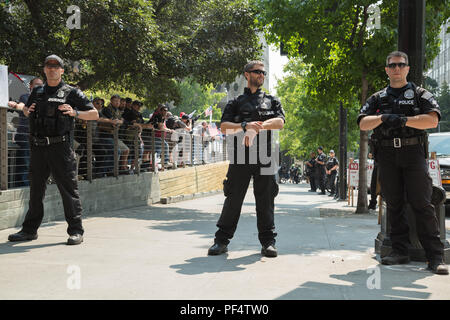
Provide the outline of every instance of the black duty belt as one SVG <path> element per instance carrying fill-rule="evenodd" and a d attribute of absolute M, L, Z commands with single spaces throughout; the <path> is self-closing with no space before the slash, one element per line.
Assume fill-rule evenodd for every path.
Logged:
<path fill-rule="evenodd" d="M 64 142 L 69 140 L 67 136 L 44 137 L 41 138 L 39 137 L 30 136 L 30 142 L 32 145 L 39 146 L 47 146 L 52 144 Z"/>
<path fill-rule="evenodd" d="M 411 138 L 401 138 L 385 139 L 381 140 L 381 146 L 385 147 L 389 147 L 400 148 L 406 146 L 416 145 L 422 143 L 422 139 L 418 137 L 413 137 Z"/>

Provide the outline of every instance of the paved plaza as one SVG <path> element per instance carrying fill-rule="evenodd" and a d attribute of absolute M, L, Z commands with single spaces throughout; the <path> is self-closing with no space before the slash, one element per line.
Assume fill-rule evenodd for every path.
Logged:
<path fill-rule="evenodd" d="M 356 215 L 346 202 L 337 202 L 330 197 L 308 192 L 308 185 L 282 184 L 276 201 L 275 218 L 279 256 L 275 258 L 261 257 L 257 235 L 254 196 L 251 188 L 247 194 L 236 233 L 229 246 L 229 252 L 225 255 L 209 257 L 206 252 L 212 243 L 224 199 L 223 193 L 187 201 L 101 213 L 84 218 L 85 240 L 80 246 L 69 246 L 65 244 L 67 238 L 65 221 L 44 224 L 39 230 L 39 238 L 33 242 L 9 243 L 6 237 L 19 229 L 0 230 L 0 299 L 125 299 L 192 300 L 357 299 L 450 299 L 450 276 L 435 275 L 426 270 L 424 261 L 401 266 L 383 266 L 374 252 L 374 241 L 380 228 L 376 213 Z M 449 238 L 449 221 L 447 217 L 447 238 Z"/>

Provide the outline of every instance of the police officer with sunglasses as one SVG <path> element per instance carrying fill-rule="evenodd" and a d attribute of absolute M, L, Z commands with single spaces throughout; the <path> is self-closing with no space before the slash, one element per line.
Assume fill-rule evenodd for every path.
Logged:
<path fill-rule="evenodd" d="M 258 237 L 262 246 L 261 254 L 267 257 L 277 257 L 277 251 L 275 247 L 274 200 L 278 192 L 278 185 L 275 178 L 275 172 L 279 167 L 272 162 L 264 162 L 260 155 L 263 148 L 271 149 L 271 142 L 272 130 L 278 130 L 283 128 L 285 119 L 284 112 L 278 99 L 261 90 L 266 73 L 262 61 L 251 61 L 244 68 L 244 74 L 247 80 L 247 86 L 243 94 L 227 103 L 221 121 L 221 131 L 227 135 L 227 148 L 231 145 L 234 151 L 230 158 L 230 163 L 227 174 L 227 178 L 224 182 L 224 193 L 226 198 L 223 206 L 222 213 L 217 224 L 218 229 L 215 235 L 214 244 L 209 248 L 208 255 L 217 255 L 227 252 L 227 246 L 235 232 L 240 215 L 242 206 L 251 178 L 253 178 L 253 191 L 255 195 Z M 268 167 L 275 168 L 272 172 Z M 239 147 L 245 144 L 245 148 Z"/>
<path fill-rule="evenodd" d="M 410 263 L 409 250 L 410 245 L 408 225 L 404 216 L 405 195 L 413 210 L 416 218 L 418 237 L 426 255 L 429 270 L 437 274 L 448 274 L 448 268 L 444 262 L 444 244 L 440 239 L 439 221 L 436 215 L 434 206 L 431 202 L 432 188 L 432 181 L 428 173 L 427 156 L 426 146 L 427 142 L 425 129 L 437 127 L 441 114 L 439 106 L 431 93 L 406 80 L 409 70 L 408 57 L 404 52 L 394 51 L 387 56 L 385 69 L 390 81 L 389 86 L 371 96 L 360 110 L 360 114 L 357 121 L 362 131 L 374 130 L 370 141 L 375 148 L 375 158 L 378 164 L 379 175 L 382 192 L 387 204 L 387 214 L 391 227 L 390 238 L 392 245 L 392 252 L 381 260 L 382 264 L 390 265 Z"/>
<path fill-rule="evenodd" d="M 66 220 L 68 224 L 68 245 L 79 245 L 83 240 L 83 231 L 81 215 L 82 211 L 77 182 L 75 154 L 72 147 L 74 124 L 74 118 L 85 120 L 98 120 L 98 112 L 82 91 L 66 84 L 61 80 L 64 72 L 64 64 L 62 59 L 56 55 L 50 55 L 44 61 L 44 72 L 46 76 L 46 82 L 44 86 L 38 86 L 33 89 L 27 102 L 22 108 L 25 116 L 29 118 L 30 130 L 30 148 L 31 154 L 29 176 L 30 174 L 30 194 L 29 209 L 23 222 L 21 231 L 9 236 L 9 242 L 35 240 L 38 236 L 37 231 L 42 221 L 44 213 L 43 201 L 45 194 L 47 180 L 51 174 L 55 180 L 61 195 Z"/>

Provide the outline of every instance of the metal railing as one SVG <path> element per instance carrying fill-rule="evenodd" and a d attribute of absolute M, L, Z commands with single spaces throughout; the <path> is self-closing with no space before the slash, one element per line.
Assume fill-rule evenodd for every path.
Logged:
<path fill-rule="evenodd" d="M 183 129 L 178 129 L 173 132 L 145 129 L 130 125 L 115 126 L 95 121 L 76 120 L 72 139 L 77 161 L 77 171 L 78 179 L 90 181 L 104 177 L 134 174 L 138 175 L 143 172 L 154 172 L 223 161 L 227 160 L 225 140 L 220 134 L 214 137 L 203 137 L 199 134 L 194 134 Z M 25 187 L 29 185 L 28 175 L 30 150 L 27 133 L 20 133 L 26 130 L 18 120 L 8 121 L 7 108 L 0 108 L 0 190 L 5 190 L 13 188 Z M 48 183 L 52 183 L 51 176 Z"/>

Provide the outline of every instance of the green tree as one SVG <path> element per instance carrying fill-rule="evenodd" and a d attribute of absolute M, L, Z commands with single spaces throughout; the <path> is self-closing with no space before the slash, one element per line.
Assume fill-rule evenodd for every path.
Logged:
<path fill-rule="evenodd" d="M 202 119 L 209 119 L 209 117 L 205 116 L 205 110 L 211 106 L 213 107 L 213 113 L 212 120 L 220 120 L 222 115 L 221 110 L 217 105 L 226 95 L 225 93 L 216 92 L 212 84 L 204 85 L 199 84 L 192 78 L 186 78 L 178 84 L 181 98 L 179 103 L 175 107 L 170 110 L 174 115 L 179 115 L 180 111 L 189 114 L 196 110 L 196 115 L 200 115 Z"/>
<path fill-rule="evenodd" d="M 283 43 L 291 56 L 300 56 L 306 64 L 311 65 L 310 74 L 306 83 L 308 97 L 316 99 L 320 106 L 341 100 L 348 105 L 356 98 L 361 106 L 365 102 L 369 95 L 386 86 L 386 75 L 384 71 L 385 59 L 388 53 L 396 49 L 397 37 L 398 5 L 397 1 L 384 1 L 368 0 L 356 2 L 349 0 L 253 0 L 252 2 L 259 10 L 258 19 L 262 26 L 266 26 L 267 40 L 272 43 Z M 438 52 L 438 35 L 441 24 L 448 18 L 448 7 L 440 0 L 429 0 L 426 9 L 426 61 L 431 61 Z M 366 170 L 360 170 L 357 213 L 367 212 Z M 372 20 L 369 8 L 376 5 L 380 9 L 381 23 L 379 29 L 368 29 L 368 25 Z M 360 130 L 360 164 L 366 164 L 368 133 Z M 349 123 L 349 128 L 356 123 Z"/>
<path fill-rule="evenodd" d="M 245 0 L 104 0 L 13 0 L 8 3 L 0 2 L 0 62 L 9 66 L 12 71 L 29 74 L 42 74 L 42 62 L 48 54 L 55 53 L 70 62 L 81 62 L 81 70 L 77 73 L 71 68 L 72 63 L 66 69 L 65 81 L 76 82 L 82 89 L 103 90 L 119 90 L 133 92 L 151 105 L 172 100 L 179 102 L 180 98 L 177 83 L 189 75 L 202 84 L 231 82 L 240 71 L 247 60 L 259 57 L 261 50 L 255 25 L 254 12 Z M 81 29 L 68 29 L 66 22 L 72 14 L 66 11 L 72 5 L 80 7 Z"/>
<path fill-rule="evenodd" d="M 332 101 L 327 104 L 321 104 L 314 98 L 310 98 L 306 93 L 306 84 L 311 76 L 309 69 L 301 60 L 297 58 L 290 59 L 284 70 L 287 74 L 282 80 L 278 82 L 277 92 L 286 114 L 286 123 L 284 128 L 281 132 L 281 146 L 282 150 L 286 150 L 289 155 L 298 158 L 307 159 L 311 151 L 315 151 L 319 145 L 323 146 L 325 150 L 333 149 L 337 150 L 339 145 L 339 105 Z M 355 125 L 349 127 L 348 138 L 349 150 L 357 151 L 358 147 L 359 131 Z M 348 119 L 349 123 L 354 123 L 358 114 L 356 106 L 359 102 L 355 99 L 348 109 Z"/>

